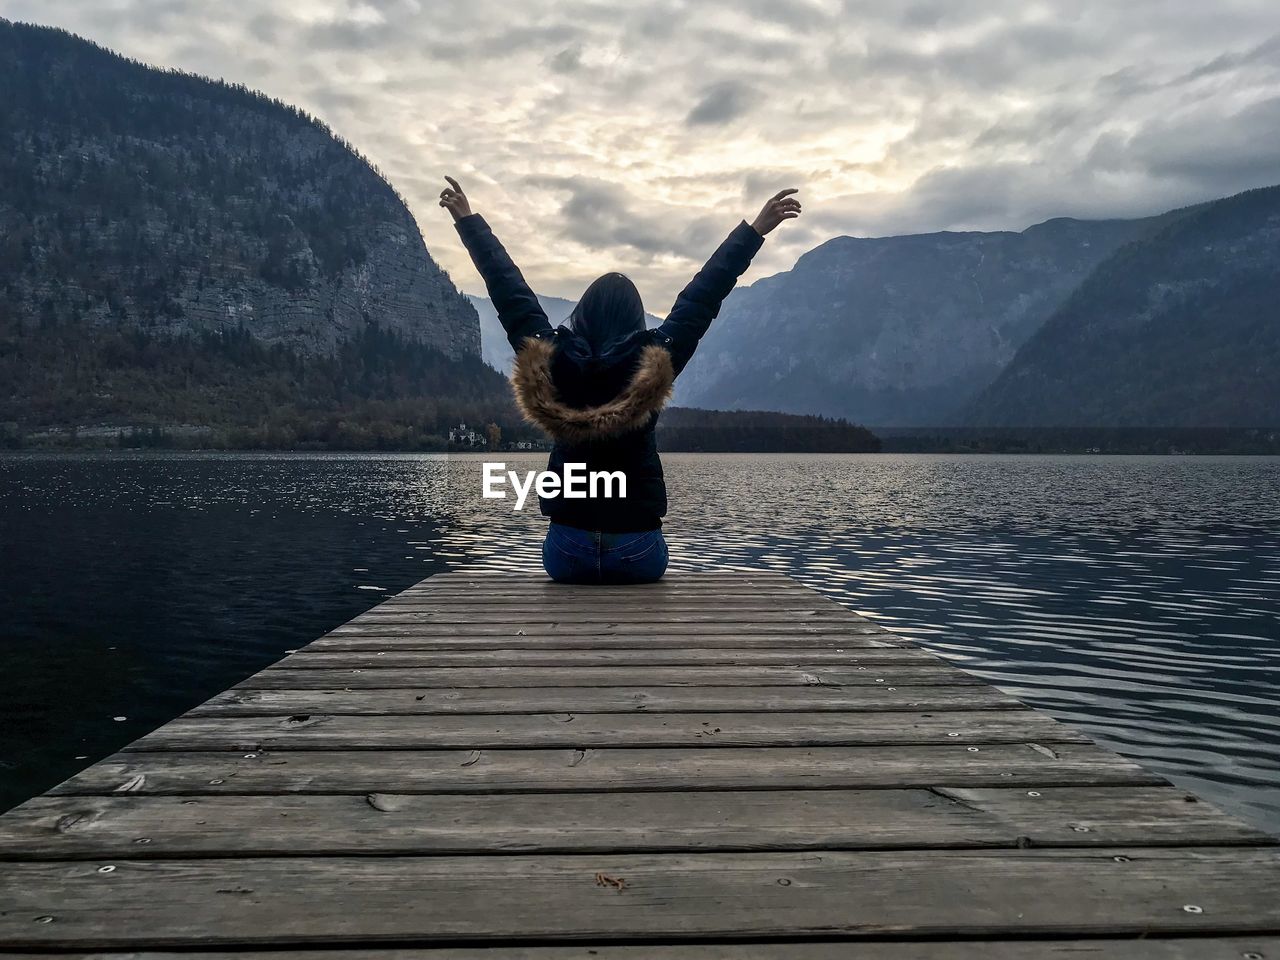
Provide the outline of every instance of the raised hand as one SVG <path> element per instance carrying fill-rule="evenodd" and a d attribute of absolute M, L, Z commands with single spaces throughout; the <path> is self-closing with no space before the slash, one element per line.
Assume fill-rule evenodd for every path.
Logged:
<path fill-rule="evenodd" d="M 767 235 L 784 220 L 795 218 L 801 214 L 801 205 L 799 199 L 789 196 L 798 192 L 796 188 L 788 188 L 780 191 L 767 202 L 751 225 L 762 236 Z"/>
<path fill-rule="evenodd" d="M 446 175 L 445 178 L 451 186 L 441 191 L 439 205 L 447 209 L 451 214 L 455 222 L 472 213 L 468 199 L 457 181 L 453 178 Z"/>

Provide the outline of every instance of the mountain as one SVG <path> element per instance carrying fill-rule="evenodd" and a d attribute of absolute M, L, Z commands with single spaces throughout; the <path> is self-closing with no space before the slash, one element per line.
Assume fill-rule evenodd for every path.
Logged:
<path fill-rule="evenodd" d="M 0 317 L 7 329 L 44 330 L 56 325 L 134 328 L 162 336 L 245 329 L 264 343 L 286 345 L 304 355 L 327 354 L 371 323 L 454 358 L 479 354 L 479 325 L 473 309 L 429 255 L 410 211 L 386 180 L 347 143 L 300 110 L 239 86 L 139 64 L 59 30 L 0 21 L 0 303 Z"/>
<path fill-rule="evenodd" d="M 1057 312 L 1020 348 L 1000 376 L 971 403 L 966 415 L 970 423 L 983 426 L 1280 427 L 1280 185 L 1248 192 L 1193 208 L 1151 236 L 1122 249 L 1098 267 Z"/>
<path fill-rule="evenodd" d="M 477 313 L 431 258 L 409 209 L 384 178 L 346 142 L 297 109 L 238 86 L 135 63 L 62 31 L 0 21 L 0 344 L 0 445 L 134 442 L 164 445 L 444 449 L 450 426 L 496 422 L 510 440 L 536 435 L 516 415 L 506 380 L 482 363 Z"/>
<path fill-rule="evenodd" d="M 1161 219 L 1086 221 L 1062 218 L 1047 221 L 1020 232 L 949 232 L 880 238 L 835 237 L 800 257 L 792 269 L 733 291 L 677 386 L 676 401 L 689 406 L 816 413 L 884 426 L 936 426 L 954 422 L 962 405 L 995 378 L 1006 363 L 1092 269 L 1122 245 L 1158 227 Z"/>
<path fill-rule="evenodd" d="M 479 320 L 482 358 L 489 366 L 508 375 L 515 357 L 499 321 L 491 300 L 483 296 L 467 294 L 467 298 L 477 313 Z M 559 325 L 571 312 L 576 302 L 560 298 L 538 295 L 538 300 L 553 325 Z"/>
<path fill-rule="evenodd" d="M 486 297 L 467 294 L 468 299 L 478 314 L 481 334 L 481 348 L 484 361 L 493 368 L 505 374 L 510 372 L 514 359 L 514 353 L 499 322 L 491 300 Z M 555 297 L 536 295 L 553 326 L 558 325 L 566 319 L 576 305 L 576 301 Z M 646 322 L 651 327 L 660 324 L 660 319 L 646 312 Z"/>

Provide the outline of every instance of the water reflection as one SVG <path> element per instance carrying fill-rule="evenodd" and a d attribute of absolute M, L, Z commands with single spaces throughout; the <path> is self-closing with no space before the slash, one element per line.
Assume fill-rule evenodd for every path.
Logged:
<path fill-rule="evenodd" d="M 879 456 L 824 457 L 666 456 L 673 508 L 667 527 L 675 568 L 761 566 L 781 570 L 1272 830 L 1280 833 L 1280 588 L 1280 460 L 1273 458 L 1155 458 Z M 0 459 L 0 537 L 5 542 L 5 660 L 14 696 L 3 709 L 0 762 L 10 764 L 0 805 L 45 787 L 84 764 L 73 757 L 105 753 L 435 569 L 465 563 L 536 569 L 542 524 L 535 511 L 511 513 L 511 502 L 480 500 L 480 458 L 401 456 L 131 456 Z M 541 457 L 506 455 L 511 469 L 535 469 Z"/>

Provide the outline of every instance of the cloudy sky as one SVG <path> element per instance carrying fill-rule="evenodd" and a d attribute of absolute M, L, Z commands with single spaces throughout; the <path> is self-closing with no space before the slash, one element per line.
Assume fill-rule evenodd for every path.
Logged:
<path fill-rule="evenodd" d="M 3 16 L 64 27 L 136 58 L 246 83 L 318 114 L 371 158 L 409 199 L 432 253 L 467 292 L 484 292 L 437 200 L 444 172 L 457 176 L 540 292 L 575 299 L 594 275 L 618 269 L 635 278 L 652 312 L 664 315 L 679 288 L 739 218 L 750 219 L 769 193 L 799 186 L 807 213 L 771 235 L 747 280 L 788 268 L 799 254 L 835 234 L 876 235 L 944 229 L 1020 228 L 1053 216 L 1138 216 L 1280 180 L 1280 4 L 1273 0 L 687 0 L 241 0 L 0 0 Z"/>

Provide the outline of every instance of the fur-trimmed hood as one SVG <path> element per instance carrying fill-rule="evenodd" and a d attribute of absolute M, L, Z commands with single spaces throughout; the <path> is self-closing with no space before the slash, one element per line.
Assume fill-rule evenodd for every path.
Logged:
<path fill-rule="evenodd" d="M 557 348 L 554 342 L 529 337 L 518 353 L 513 370 L 512 384 L 517 404 L 526 420 L 544 430 L 556 440 L 571 444 L 614 437 L 644 427 L 654 413 L 660 410 L 670 398 L 675 376 L 670 352 L 662 346 L 651 344 L 642 348 L 638 364 L 627 385 L 612 399 L 596 406 L 576 407 L 563 402 L 552 378 L 552 360 Z"/>

